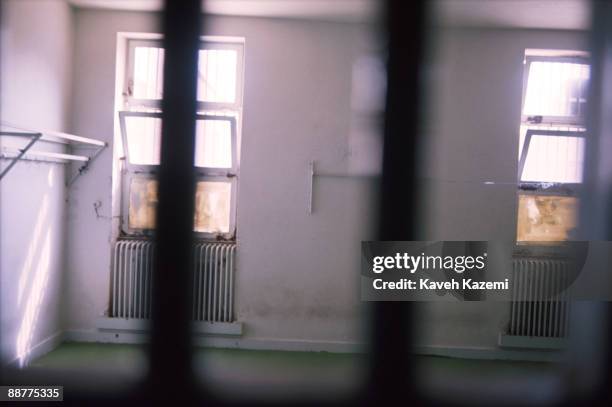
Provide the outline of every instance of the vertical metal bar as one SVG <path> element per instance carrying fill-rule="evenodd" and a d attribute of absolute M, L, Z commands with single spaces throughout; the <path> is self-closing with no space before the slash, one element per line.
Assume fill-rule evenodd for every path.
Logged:
<path fill-rule="evenodd" d="M 528 265 L 526 260 L 521 260 L 522 265 L 521 276 L 522 274 L 521 295 L 521 300 L 520 304 L 521 308 L 520 317 L 521 317 L 520 328 L 520 335 L 526 335 L 526 308 L 527 302 L 526 304 L 527 276 L 527 267 Z"/>
<path fill-rule="evenodd" d="M 541 336 L 541 326 L 543 302 L 542 303 L 543 280 L 543 268 L 545 261 L 537 261 L 537 266 L 535 271 L 536 281 L 536 313 L 535 317 L 536 321 L 534 332 L 534 336 Z"/>
<path fill-rule="evenodd" d="M 560 284 L 561 288 L 560 295 L 560 306 L 559 329 L 559 336 L 563 337 L 565 334 L 565 322 L 566 310 L 565 303 L 566 305 L 565 298 L 565 272 L 563 263 L 559 262 L 560 274 Z"/>
<path fill-rule="evenodd" d="M 216 245 L 214 253 L 214 271 L 213 276 L 214 280 L 213 285 L 213 297 L 212 316 L 212 320 L 216 322 L 217 320 L 217 315 L 216 315 L 218 300 L 218 277 L 220 266 L 219 261 L 219 257 L 220 245 Z"/>
<path fill-rule="evenodd" d="M 150 261 L 149 268 L 149 283 L 148 288 L 149 292 L 148 299 L 149 297 L 148 312 L 149 318 L 152 318 L 153 298 L 153 286 L 155 274 L 154 275 L 155 259 L 157 247 L 156 242 L 150 242 L 150 252 L 149 256 Z"/>
<path fill-rule="evenodd" d="M 229 302 L 229 318 L 230 322 L 234 322 L 233 310 L 234 288 L 233 284 L 234 276 L 234 258 L 236 250 L 236 245 L 232 245 L 230 259 L 230 284 L 229 291 L 230 295 Z"/>
<path fill-rule="evenodd" d="M 519 332 L 521 324 L 520 317 L 521 319 L 521 309 L 522 287 L 522 269 L 523 267 L 522 260 L 518 260 L 518 264 L 519 268 L 518 267 L 517 291 L 517 300 L 516 309 L 517 313 L 516 316 L 515 335 L 519 335 Z"/>
<path fill-rule="evenodd" d="M 544 316 L 545 314 L 544 323 L 544 336 L 549 337 L 551 336 L 550 329 L 550 314 L 551 310 L 550 303 L 550 268 L 553 264 L 551 262 L 547 262 L 544 269 L 545 275 L 544 273 L 545 281 L 545 291 L 544 295 L 545 305 L 545 309 Z"/>
<path fill-rule="evenodd" d="M 195 304 L 195 308 L 194 319 L 200 321 L 201 319 L 201 311 L 203 292 L 202 286 L 203 276 L 205 265 L 205 244 L 200 244 L 198 251 L 198 269 L 197 280 L 194 285 L 195 285 L 197 292 L 196 297 L 194 300 Z"/>
<path fill-rule="evenodd" d="M 139 306 L 140 284 L 140 269 L 142 265 L 141 263 L 142 257 L 141 247 L 143 242 L 137 242 L 135 246 L 135 267 L 134 278 L 135 282 L 134 287 L 134 303 L 133 318 L 139 318 Z"/>
<path fill-rule="evenodd" d="M 517 269 L 517 264 L 516 260 L 513 260 L 512 265 L 512 282 L 513 288 L 511 301 L 510 320 L 509 334 L 514 334 L 515 330 L 516 309 L 517 293 L 517 280 L 518 276 Z"/>
<path fill-rule="evenodd" d="M 309 163 L 308 172 L 308 190 L 307 203 L 308 207 L 307 212 L 309 215 L 312 214 L 313 210 L 313 187 L 315 171 L 314 168 L 314 161 L 310 161 Z"/>
<path fill-rule="evenodd" d="M 134 305 L 133 318 L 140 318 L 140 301 L 141 285 L 140 281 L 141 275 L 141 270 L 143 262 L 142 251 L 144 241 L 139 241 L 136 245 L 136 265 L 135 269 L 134 300 Z"/>
<path fill-rule="evenodd" d="M 571 265 L 567 264 L 567 286 L 568 284 L 567 293 L 567 305 L 566 328 L 566 336 L 570 337 L 571 333 L 571 319 L 570 321 L 571 314 L 571 310 L 573 302 L 571 292 L 569 291 L 571 282 L 570 269 Z"/>
<path fill-rule="evenodd" d="M 115 318 L 117 307 L 117 287 L 118 257 L 119 249 L 120 242 L 119 241 L 114 244 L 113 259 L 113 264 L 111 284 L 111 309 L 110 316 Z"/>
<path fill-rule="evenodd" d="M 567 336 L 569 331 L 569 326 L 568 328 L 569 320 L 569 296 L 567 291 L 569 284 L 568 266 L 567 262 L 563 262 L 563 279 L 564 283 L 563 284 L 564 288 L 563 295 L 564 316 L 563 325 L 563 336 Z"/>
<path fill-rule="evenodd" d="M 194 265 L 192 281 L 193 290 L 192 295 L 193 300 L 192 315 L 192 320 L 197 320 L 197 297 L 199 292 L 198 287 L 199 265 L 199 250 L 201 249 L 201 245 L 198 244 L 193 246 L 193 254 L 194 258 L 193 263 Z"/>
<path fill-rule="evenodd" d="M 562 338 L 565 333 L 565 328 L 564 324 L 566 311 L 565 306 L 565 275 L 564 264 L 558 261 L 560 270 L 560 285 L 561 289 L 560 294 L 560 309 L 559 330 L 559 334 Z"/>
<path fill-rule="evenodd" d="M 153 262 L 153 248 L 154 243 L 149 241 L 146 248 L 146 258 L 147 260 L 145 278 L 145 318 L 149 319 L 151 316 L 150 309 L 152 292 L 151 291 L 151 282 Z"/>
<path fill-rule="evenodd" d="M 169 403 L 176 400 L 175 395 L 179 394 L 187 401 L 194 395 L 194 387 L 191 360 L 190 310 L 192 301 L 189 286 L 192 263 L 195 181 L 193 162 L 195 147 L 195 122 L 198 57 L 202 18 L 200 0 L 170 1 L 166 0 L 163 16 L 163 28 L 165 52 L 162 109 L 161 155 L 158 176 L 158 201 L 156 225 L 156 258 L 153 278 L 152 319 L 149 373 L 150 397 L 157 403 Z"/>
<path fill-rule="evenodd" d="M 143 255 L 145 260 L 144 264 L 143 289 L 143 311 L 142 318 L 146 319 L 149 318 L 148 309 L 149 300 L 149 296 L 148 283 L 149 283 L 150 251 L 151 242 L 146 242 L 145 246 L 143 250 Z"/>
<path fill-rule="evenodd" d="M 421 151 L 419 142 L 421 117 L 420 101 L 422 78 L 422 61 L 425 36 L 426 5 L 424 0 L 407 2 L 399 0 L 386 0 L 387 53 L 387 76 L 382 175 L 380 187 L 379 226 L 378 239 L 387 241 L 418 240 L 417 221 L 420 217 L 418 210 L 419 189 L 416 180 Z M 371 367 L 369 379 L 372 402 L 380 404 L 390 403 L 399 387 L 411 394 L 411 389 L 407 389 L 414 381 L 411 359 L 412 333 L 411 304 L 407 302 L 377 302 L 373 304 L 372 351 Z M 398 370 L 404 374 L 398 375 Z"/>
<path fill-rule="evenodd" d="M 558 326 L 559 304 L 559 286 L 560 288 L 559 281 L 559 271 L 558 264 L 554 262 L 554 298 L 553 305 L 554 303 L 553 324 L 553 333 L 555 337 L 559 336 Z"/>
<path fill-rule="evenodd" d="M 148 318 L 147 312 L 148 300 L 148 286 L 147 288 L 149 277 L 148 279 L 149 256 L 149 252 L 150 242 L 146 242 L 143 248 L 143 256 L 144 260 L 143 269 L 143 283 L 142 281 L 143 289 L 142 317 L 144 319 Z"/>
<path fill-rule="evenodd" d="M 206 320 L 211 322 L 211 315 L 210 311 L 212 307 L 212 282 L 213 264 L 212 259 L 213 257 L 214 245 L 211 245 L 209 253 L 208 264 L 208 270 L 206 282 L 207 301 L 206 304 Z"/>
<path fill-rule="evenodd" d="M 226 279 L 227 261 L 228 245 L 224 244 L 222 247 L 221 262 L 220 285 L 220 292 L 219 315 L 219 321 L 224 323 L 225 319 L 225 308 L 227 287 L 225 283 Z"/>
<path fill-rule="evenodd" d="M 204 252 L 204 273 L 202 277 L 201 286 L 200 288 L 201 292 L 201 297 L 199 309 L 200 315 L 200 320 L 205 321 L 207 317 L 207 303 L 210 297 L 207 292 L 208 286 L 208 280 L 210 272 L 210 258 L 211 246 L 210 244 L 206 244 Z"/>
<path fill-rule="evenodd" d="M 198 292 L 199 290 L 198 311 L 198 320 L 203 321 L 205 317 L 204 312 L 206 296 L 206 280 L 207 266 L 208 253 L 209 245 L 205 243 L 202 248 L 202 254 L 200 260 L 202 264 L 202 268 L 200 276 L 199 285 Z"/>
<path fill-rule="evenodd" d="M 133 296 L 134 298 L 133 291 L 134 290 L 133 283 L 134 272 L 135 252 L 135 245 L 138 244 L 134 242 L 130 242 L 130 257 L 128 272 L 128 288 L 127 317 L 132 319 L 133 301 Z"/>
<path fill-rule="evenodd" d="M 124 258 L 122 274 L 123 286 L 122 288 L 123 294 L 122 298 L 121 317 L 126 317 L 126 312 L 127 306 L 126 306 L 128 294 L 127 290 L 128 282 L 127 278 L 128 274 L 127 269 L 128 271 L 129 253 L 129 246 L 130 242 L 126 242 L 124 249 Z"/>
<path fill-rule="evenodd" d="M 527 283 L 527 314 L 526 335 L 531 336 L 532 311 L 533 299 L 532 293 L 533 287 L 533 272 L 532 274 L 533 267 L 533 263 L 530 259 L 527 263 L 528 264 Z"/>
<path fill-rule="evenodd" d="M 144 291 L 145 293 L 144 287 L 145 289 L 144 282 L 144 277 L 146 270 L 146 265 L 147 261 L 146 256 L 146 247 L 148 246 L 148 242 L 143 242 L 141 248 L 141 266 L 139 282 L 139 308 L 138 313 L 139 311 L 138 317 L 142 319 L 144 316 L 144 300 L 145 296 Z"/>
<path fill-rule="evenodd" d="M 130 314 L 130 318 L 135 318 L 136 313 L 136 309 L 137 303 L 136 305 L 137 282 L 137 271 L 139 263 L 139 259 L 138 250 L 139 242 L 135 242 L 133 245 L 133 256 L 132 263 L 131 280 L 132 286 L 130 302 L 131 302 Z"/>
<path fill-rule="evenodd" d="M 121 304 L 120 305 L 121 295 L 121 270 L 123 258 L 123 254 L 122 250 L 123 242 L 118 242 L 117 246 L 118 256 L 117 260 L 116 277 L 116 285 L 115 283 L 116 290 L 114 294 L 116 301 L 116 305 L 113 316 L 118 317 L 120 312 L 120 308 Z"/>
<path fill-rule="evenodd" d="M 231 246 L 227 244 L 225 251 L 225 282 L 223 292 L 223 321 L 227 322 L 229 318 L 228 317 L 228 311 L 227 306 L 228 308 L 229 292 L 228 286 L 229 276 L 229 267 Z"/>
<path fill-rule="evenodd" d="M 540 273 L 542 265 L 542 261 L 536 261 L 534 271 L 534 281 L 535 279 L 534 288 L 534 319 L 533 336 L 538 336 L 539 329 L 540 315 L 541 302 L 540 301 L 540 292 L 541 288 Z"/>
<path fill-rule="evenodd" d="M 208 249 L 209 244 L 206 244 L 201 246 L 200 253 L 200 263 L 201 263 L 199 276 L 198 293 L 198 305 L 197 313 L 199 322 L 204 320 L 205 292 L 205 281 L 207 269 Z"/>

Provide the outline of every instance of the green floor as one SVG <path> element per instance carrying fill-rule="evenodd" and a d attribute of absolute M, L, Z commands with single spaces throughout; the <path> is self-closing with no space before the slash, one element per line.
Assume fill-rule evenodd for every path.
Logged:
<path fill-rule="evenodd" d="M 347 394 L 363 385 L 367 360 L 364 355 L 317 352 L 294 352 L 227 349 L 209 349 L 196 349 L 193 359 L 194 372 L 200 381 L 222 394 L 236 396 L 236 389 L 240 389 L 240 396 L 280 396 L 318 393 L 333 396 Z M 511 389 L 522 397 L 528 396 L 535 401 L 549 397 L 559 390 L 562 369 L 559 365 L 544 363 L 499 361 L 482 361 L 423 356 L 418 356 L 416 362 L 418 384 L 433 395 L 447 395 L 452 393 L 477 394 L 481 398 L 500 389 Z M 25 371 L 47 377 L 80 377 L 84 386 L 94 381 L 97 386 L 108 386 L 109 390 L 116 387 L 127 387 L 144 378 L 147 371 L 146 347 L 137 345 L 76 343 L 64 343 L 55 350 L 32 362 Z"/>

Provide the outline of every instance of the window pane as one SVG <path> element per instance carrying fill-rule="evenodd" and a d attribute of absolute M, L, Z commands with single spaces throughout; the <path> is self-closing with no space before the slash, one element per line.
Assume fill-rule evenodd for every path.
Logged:
<path fill-rule="evenodd" d="M 569 239 L 571 231 L 577 226 L 577 212 L 578 200 L 574 197 L 542 195 L 532 195 L 520 194 L 519 199 L 518 208 L 517 241 L 522 242 L 529 242 L 564 241 Z"/>
<path fill-rule="evenodd" d="M 157 195 L 158 184 L 156 180 L 147 178 L 132 178 L 130 185 L 129 202 L 129 214 L 128 218 L 129 228 L 134 229 L 154 229 L 157 204 L 158 200 Z"/>
<path fill-rule="evenodd" d="M 196 232 L 209 233 L 228 233 L 230 229 L 231 193 L 231 183 L 227 182 L 219 182 L 199 181 L 196 186 L 196 207 L 194 223 L 195 223 L 194 229 Z"/>
<path fill-rule="evenodd" d="M 584 148 L 584 138 L 580 137 L 560 136 L 550 136 L 532 135 L 521 179 L 521 181 L 549 182 L 568 183 L 581 183 L 582 179 Z"/>
<path fill-rule="evenodd" d="M 199 101 L 227 103 L 234 103 L 236 99 L 237 52 L 236 50 L 209 49 L 207 50 L 199 50 L 198 77 L 197 97 Z"/>
<path fill-rule="evenodd" d="M 557 116 L 582 116 L 585 111 L 587 85 L 589 77 L 589 66 L 585 64 L 558 62 L 535 61 L 530 64 L 523 114 L 528 115 Z"/>
<path fill-rule="evenodd" d="M 232 168 L 231 122 L 225 120 L 198 120 L 196 123 L 196 140 L 195 163 L 196 167 L 223 168 Z"/>
<path fill-rule="evenodd" d="M 149 117 L 125 117 L 126 135 L 129 160 L 131 164 L 140 165 L 158 165 L 160 162 L 161 123 L 161 119 Z"/>
<path fill-rule="evenodd" d="M 134 66 L 132 90 L 132 97 L 139 99 L 162 99 L 163 78 L 164 49 L 152 47 L 135 47 L 134 54 Z"/>

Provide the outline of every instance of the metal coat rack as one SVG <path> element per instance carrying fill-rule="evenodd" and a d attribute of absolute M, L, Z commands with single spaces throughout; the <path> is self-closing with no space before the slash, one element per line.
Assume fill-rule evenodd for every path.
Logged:
<path fill-rule="evenodd" d="M 22 148 L 13 150 L 3 149 L 0 153 L 0 158 L 10 160 L 10 162 L 0 173 L 0 180 L 5 177 L 14 166 L 21 160 L 30 160 L 67 163 L 70 162 L 81 162 L 82 164 L 77 171 L 66 184 L 69 188 L 74 183 L 79 176 L 87 171 L 90 165 L 101 153 L 107 146 L 106 142 L 99 140 L 57 131 L 42 129 L 37 129 L 14 124 L 4 121 L 0 121 L 2 128 L 0 131 L 0 136 L 22 137 L 29 138 L 29 142 Z M 44 151 L 35 151 L 31 148 L 39 141 L 62 144 L 92 146 L 94 150 L 92 155 L 82 155 L 68 154 Z"/>

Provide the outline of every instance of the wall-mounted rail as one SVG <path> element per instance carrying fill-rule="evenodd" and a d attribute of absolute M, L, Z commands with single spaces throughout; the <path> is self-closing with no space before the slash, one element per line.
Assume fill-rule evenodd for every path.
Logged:
<path fill-rule="evenodd" d="M 57 162 L 67 163 L 70 162 L 81 162 L 83 163 L 66 184 L 70 187 L 82 173 L 87 171 L 91 162 L 98 156 L 107 145 L 104 141 L 52 130 L 31 128 L 11 123 L 1 120 L 0 125 L 1 125 L 0 136 L 19 137 L 29 138 L 28 142 L 23 148 L 17 149 L 8 149 L 3 148 L 0 152 L 0 159 L 6 159 L 11 161 L 0 173 L 0 180 L 21 160 L 31 160 Z M 66 154 L 62 153 L 32 150 L 32 147 L 40 141 L 70 145 L 75 147 L 90 146 L 94 148 L 93 154 L 85 155 Z"/>

